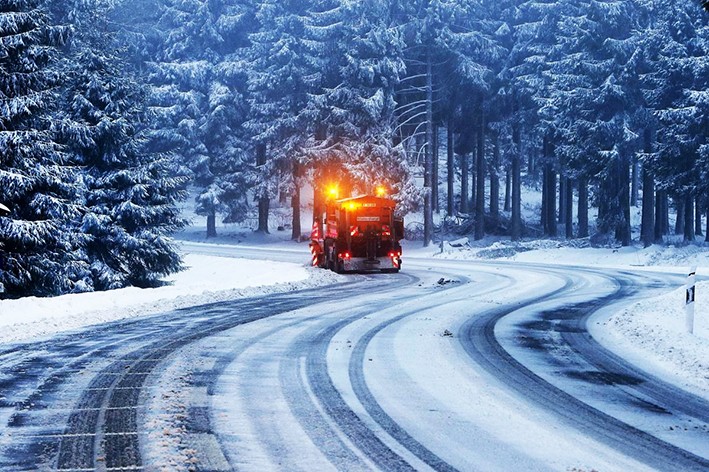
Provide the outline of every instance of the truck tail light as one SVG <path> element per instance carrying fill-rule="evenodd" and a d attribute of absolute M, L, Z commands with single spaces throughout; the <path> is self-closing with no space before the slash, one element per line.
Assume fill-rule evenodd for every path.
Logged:
<path fill-rule="evenodd" d="M 339 253 L 338 256 L 340 259 L 347 260 L 351 259 L 351 255 L 349 252 L 345 252 L 343 253 Z"/>
<path fill-rule="evenodd" d="M 353 237 L 357 235 L 359 231 L 357 226 L 351 226 L 350 229 L 350 235 Z"/>

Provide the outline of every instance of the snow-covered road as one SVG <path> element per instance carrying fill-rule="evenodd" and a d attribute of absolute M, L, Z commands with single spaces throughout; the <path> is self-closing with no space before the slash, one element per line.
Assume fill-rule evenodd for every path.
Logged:
<path fill-rule="evenodd" d="M 344 284 L 188 308 L 140 320 L 127 320 L 80 331 L 39 343 L 19 344 L 0 350 L 0 470 L 417 470 L 707 470 L 709 466 L 709 402 L 649 375 L 598 345 L 587 332 L 601 308 L 629 303 L 679 284 L 677 276 L 526 264 L 426 260 L 410 258 L 401 274 L 348 275 Z M 303 261 L 300 253 L 253 248 L 242 249 L 199 246 L 199 250 L 233 256 Z"/>

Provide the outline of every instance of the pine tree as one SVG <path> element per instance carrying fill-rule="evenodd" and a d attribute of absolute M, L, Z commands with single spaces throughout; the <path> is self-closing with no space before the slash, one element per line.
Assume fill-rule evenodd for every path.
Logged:
<path fill-rule="evenodd" d="M 283 188 L 288 194 L 293 192 L 300 186 L 297 177 L 298 162 L 303 161 L 307 150 L 314 145 L 314 129 L 317 113 L 311 94 L 317 92 L 321 79 L 322 65 L 313 44 L 307 37 L 306 22 L 311 6 L 310 2 L 265 0 L 259 6 L 256 15 L 259 25 L 258 31 L 250 35 L 251 45 L 245 52 L 245 64 L 248 68 L 248 102 L 250 106 L 250 119 L 244 123 L 256 148 L 257 177 L 255 191 L 256 197 L 259 201 L 259 232 L 268 232 L 268 219 L 269 201 Z"/>
<path fill-rule="evenodd" d="M 82 196 L 86 209 L 80 223 L 80 231 L 85 237 L 83 249 L 91 266 L 92 287 L 99 290 L 112 289 L 131 285 L 144 287 L 157 285 L 160 277 L 181 269 L 181 260 L 176 248 L 168 236 L 182 225 L 176 204 L 184 195 L 185 178 L 174 174 L 170 156 L 149 151 L 144 133 L 151 125 L 146 109 L 148 90 L 131 76 L 131 68 L 122 57 L 121 45 L 115 39 L 108 25 L 110 3 L 78 1 L 70 13 L 77 31 L 68 63 L 68 83 L 63 108 L 69 111 L 69 116 L 61 122 L 59 134 L 67 149 L 84 168 Z"/>
<path fill-rule="evenodd" d="M 706 93 L 709 83 L 706 59 L 709 49 L 707 18 L 696 17 L 691 6 L 658 0 L 652 4 L 658 17 L 654 23 L 662 40 L 654 57 L 653 65 L 659 86 L 654 92 L 655 109 L 659 124 L 657 132 L 657 150 L 652 157 L 651 164 L 658 180 L 658 187 L 683 203 L 688 215 L 677 215 L 683 222 L 682 231 L 686 240 L 694 240 L 694 217 L 689 215 L 695 198 L 707 187 L 701 179 L 706 161 L 703 157 L 706 141 L 706 131 L 709 123 Z"/>
<path fill-rule="evenodd" d="M 603 1 L 567 2 L 562 16 L 559 40 L 564 46 L 564 55 L 553 67 L 553 99 L 562 113 L 556 120 L 561 139 L 557 151 L 561 157 L 563 168 L 571 171 L 570 177 L 598 176 L 599 194 L 599 230 L 604 233 L 612 232 L 623 245 L 630 245 L 630 209 L 629 176 L 630 160 L 638 146 L 638 134 L 633 132 L 631 111 L 639 106 L 638 95 L 629 91 L 638 84 L 634 60 L 635 40 L 633 27 L 636 23 L 636 12 L 631 2 Z"/>
<path fill-rule="evenodd" d="M 469 96 L 482 95 L 487 88 L 491 72 L 489 61 L 497 56 L 496 43 L 484 34 L 482 17 L 476 15 L 480 6 L 473 2 L 451 2 L 423 0 L 415 2 L 395 2 L 392 8 L 400 25 L 406 47 L 403 56 L 407 69 L 399 87 L 398 128 L 404 146 L 417 162 L 421 162 L 424 176 L 424 246 L 431 243 L 433 228 L 433 146 L 434 120 L 438 120 L 443 110 L 450 114 L 456 114 L 458 99 L 453 91 L 458 88 Z M 470 118 L 471 110 L 462 115 L 461 123 L 478 122 Z M 480 116 L 482 100 L 478 100 L 474 108 Z M 482 224 L 482 215 L 476 215 Z M 462 195 L 463 202 L 469 197 Z"/>
<path fill-rule="evenodd" d="M 402 211 L 407 211 L 419 196 L 410 194 L 411 173 L 401 147 L 394 144 L 396 121 L 396 87 L 405 68 L 402 59 L 402 41 L 385 2 L 362 2 L 356 3 L 321 5 L 319 11 L 312 12 L 312 21 L 307 27 L 309 33 L 319 46 L 317 52 L 324 64 L 323 91 L 316 100 L 319 139 L 307 155 L 307 165 L 313 169 L 315 183 L 339 180 L 340 187 L 350 187 L 349 192 L 370 193 L 379 185 L 384 185 L 393 196 L 399 200 Z M 343 175 L 335 176 L 334 168 Z"/>
<path fill-rule="evenodd" d="M 9 218 L 0 218 L 0 289 L 13 296 L 26 295 L 44 295 L 87 290 L 82 280 L 86 272 L 86 265 L 80 252 L 81 237 L 72 232 L 71 221 L 80 217 L 83 208 L 77 202 L 76 170 L 69 158 L 56 144 L 49 129 L 50 114 L 56 103 L 55 87 L 59 78 L 55 71 L 57 50 L 68 38 L 68 28 L 53 25 L 41 2 L 32 0 L 3 0 L 0 4 L 0 200 L 13 211 Z"/>
<path fill-rule="evenodd" d="M 247 45 L 247 36 L 253 23 L 253 8 L 248 1 L 163 0 L 160 17 L 155 27 L 157 43 L 161 45 L 153 51 L 150 61 L 150 81 L 154 87 L 152 109 L 159 119 L 159 127 L 150 139 L 157 151 L 172 151 L 181 157 L 181 163 L 192 171 L 194 183 L 198 190 L 196 212 L 207 217 L 207 237 L 216 236 L 216 217 L 221 214 L 224 222 L 239 222 L 245 219 L 249 208 L 247 196 L 253 184 L 253 151 L 246 141 L 242 128 L 248 108 L 243 95 L 246 80 L 239 51 Z"/>

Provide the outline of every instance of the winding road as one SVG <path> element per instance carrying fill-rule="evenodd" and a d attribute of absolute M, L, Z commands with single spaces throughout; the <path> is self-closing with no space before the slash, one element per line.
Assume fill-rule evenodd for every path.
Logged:
<path fill-rule="evenodd" d="M 547 471 L 709 470 L 709 401 L 651 375 L 599 345 L 588 328 L 606 310 L 677 287 L 683 280 L 667 274 L 491 262 L 467 262 L 408 258 L 400 274 L 352 274 L 338 284 L 322 288 L 212 304 L 80 330 L 40 342 L 0 346 L 0 471 L 58 470 L 71 471 L 193 470 L 198 471 L 363 471 L 370 470 Z M 186 244 L 187 251 L 236 257 L 265 258 L 264 249 Z M 268 250 L 267 258 L 302 263 L 307 257 L 297 252 Z M 234 270 L 249 270 L 242 261 Z"/>

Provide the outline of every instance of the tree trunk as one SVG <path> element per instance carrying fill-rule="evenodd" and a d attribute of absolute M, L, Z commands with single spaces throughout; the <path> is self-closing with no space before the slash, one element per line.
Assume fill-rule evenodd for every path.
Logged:
<path fill-rule="evenodd" d="M 447 202 L 446 209 L 448 217 L 454 215 L 454 178 L 455 174 L 454 169 L 454 137 L 452 124 L 453 120 L 451 116 L 448 121 L 447 132 Z"/>
<path fill-rule="evenodd" d="M 301 167 L 297 161 L 293 163 L 293 180 L 294 184 L 293 193 L 291 197 L 292 215 L 292 231 L 291 240 L 299 241 L 301 236 L 301 219 L 300 196 L 301 191 L 300 187 Z"/>
<path fill-rule="evenodd" d="M 485 125 L 484 116 L 481 104 L 481 113 L 479 127 L 477 146 L 476 179 L 477 186 L 476 191 L 476 201 L 474 240 L 481 240 L 484 236 L 484 219 L 485 197 L 485 180 L 486 166 L 484 148 L 485 135 L 484 130 Z"/>
<path fill-rule="evenodd" d="M 550 236 L 554 237 L 558 237 L 557 212 L 556 204 L 557 184 L 557 175 L 555 170 L 552 167 L 549 172 L 549 188 L 550 194 L 548 198 L 549 204 L 548 210 L 549 212 L 547 216 L 549 223 Z"/>
<path fill-rule="evenodd" d="M 500 153 L 499 144 L 499 137 L 497 133 L 493 133 L 492 137 L 493 141 L 493 155 L 492 164 L 490 168 L 490 214 L 492 218 L 496 223 L 499 219 L 499 195 L 500 187 L 498 171 L 499 172 Z"/>
<path fill-rule="evenodd" d="M 476 200 L 477 180 L 477 146 L 475 146 L 472 152 L 470 166 L 471 164 L 471 170 L 470 175 L 471 181 L 469 201 L 469 208 L 471 212 L 475 211 Z M 474 142 L 477 142 L 477 132 L 474 136 Z"/>
<path fill-rule="evenodd" d="M 685 216 L 685 204 L 683 196 L 675 198 L 676 218 L 674 232 L 675 236 L 676 235 L 684 234 L 685 224 L 684 220 Z"/>
<path fill-rule="evenodd" d="M 665 190 L 663 201 L 663 208 L 662 212 L 663 220 L 663 235 L 669 235 L 670 231 L 669 208 L 669 196 Z"/>
<path fill-rule="evenodd" d="M 553 145 L 549 136 L 545 135 L 543 141 L 543 186 L 542 223 L 545 235 L 552 237 L 557 237 L 556 195 L 556 174 L 551 163 L 553 154 Z"/>
<path fill-rule="evenodd" d="M 655 215 L 654 236 L 654 240 L 656 243 L 660 243 L 663 241 L 663 237 L 665 233 L 664 228 L 664 223 L 665 221 L 663 213 L 664 206 L 663 201 L 665 194 L 663 190 L 657 190 L 655 196 Z"/>
<path fill-rule="evenodd" d="M 573 238 L 573 188 L 572 180 L 568 178 L 565 178 L 565 236 L 568 240 L 569 239 Z"/>
<path fill-rule="evenodd" d="M 558 233 L 556 209 L 556 198 L 557 180 L 556 171 L 552 168 L 550 164 L 547 164 L 547 205 L 546 210 L 547 234 L 551 237 L 556 237 Z"/>
<path fill-rule="evenodd" d="M 579 186 L 578 214 L 579 230 L 578 235 L 581 239 L 589 236 L 588 204 L 588 184 L 586 178 L 580 178 L 578 186 Z"/>
<path fill-rule="evenodd" d="M 618 165 L 619 205 L 619 214 L 620 218 L 616 228 L 616 237 L 620 241 L 622 246 L 626 247 L 631 244 L 632 237 L 630 223 L 630 161 L 626 156 L 619 158 Z"/>
<path fill-rule="evenodd" d="M 439 201 L 439 146 L 438 127 L 433 125 L 432 142 L 432 155 L 433 159 L 432 172 L 432 199 L 433 211 L 440 214 Z"/>
<path fill-rule="evenodd" d="M 432 62 L 430 52 L 428 50 L 426 62 L 426 136 L 424 146 L 425 151 L 424 156 L 424 237 L 423 246 L 428 247 L 432 240 L 433 230 L 432 191 L 433 153 L 432 152 L 433 143 L 432 108 L 433 101 L 432 78 Z"/>
<path fill-rule="evenodd" d="M 207 238 L 215 237 L 217 236 L 216 225 L 216 216 L 214 212 L 212 211 L 207 217 Z"/>
<path fill-rule="evenodd" d="M 541 206 L 540 225 L 542 226 L 543 234 L 545 235 L 549 235 L 548 209 L 549 201 L 549 178 L 548 174 L 549 170 L 549 166 L 545 164 L 542 170 L 542 199 Z"/>
<path fill-rule="evenodd" d="M 641 237 L 644 247 L 648 247 L 654 243 L 656 238 L 654 233 L 655 229 L 655 187 L 654 178 L 647 165 L 642 165 L 642 186 L 643 190 L 641 224 Z M 644 153 L 649 155 L 652 151 L 652 132 L 650 128 L 644 129 Z"/>
<path fill-rule="evenodd" d="M 684 198 L 684 227 L 683 231 L 684 235 L 684 241 L 694 241 L 695 237 L 694 226 L 694 222 L 695 217 L 694 212 L 694 197 L 690 195 L 686 195 Z"/>
<path fill-rule="evenodd" d="M 706 222 L 705 241 L 708 242 L 709 242 L 709 205 L 707 205 L 706 212 Z"/>
<path fill-rule="evenodd" d="M 564 176 L 560 171 L 559 178 L 558 215 L 558 224 L 565 224 L 566 206 L 566 194 L 568 181 L 568 177 Z"/>
<path fill-rule="evenodd" d="M 519 126 L 516 122 L 512 130 L 512 137 L 514 148 L 512 158 L 512 197 L 511 220 L 511 238 L 514 242 L 521 238 L 521 164 L 520 160 L 521 140 Z M 512 106 L 513 116 L 517 116 L 518 106 L 516 98 L 513 93 L 513 102 Z"/>
<path fill-rule="evenodd" d="M 511 217 L 511 239 L 514 241 L 521 239 L 521 166 L 520 159 L 516 151 L 512 158 L 512 194 Z"/>
<path fill-rule="evenodd" d="M 269 233 L 268 224 L 270 200 L 267 188 L 263 188 L 259 196 L 258 205 L 258 227 L 256 231 L 267 234 Z M 256 148 L 256 162 L 257 166 L 263 169 L 266 163 L 266 144 L 258 144 Z"/>
<path fill-rule="evenodd" d="M 638 206 L 639 189 L 639 178 L 640 180 L 639 171 L 639 163 L 637 158 L 633 158 L 632 161 L 631 186 L 630 204 L 633 208 Z"/>
<path fill-rule="evenodd" d="M 464 214 L 470 213 L 468 196 L 469 192 L 469 156 L 466 152 L 461 155 L 461 179 L 460 212 Z"/>
<path fill-rule="evenodd" d="M 512 176 L 509 166 L 505 171 L 505 184 L 504 207 L 504 212 L 511 212 L 511 186 L 512 180 L 511 176 Z"/>
<path fill-rule="evenodd" d="M 642 167 L 643 186 L 642 209 L 641 237 L 644 247 L 648 247 L 656 241 L 655 226 L 655 212 L 654 203 L 655 199 L 654 190 L 654 179 L 647 167 L 646 165 Z"/>
<path fill-rule="evenodd" d="M 695 236 L 703 236 L 702 231 L 702 212 L 701 201 L 698 196 L 695 201 Z"/>

